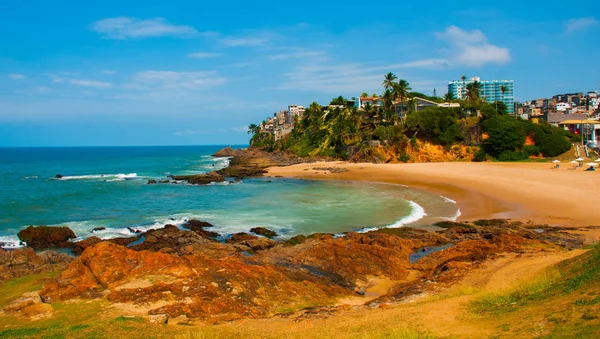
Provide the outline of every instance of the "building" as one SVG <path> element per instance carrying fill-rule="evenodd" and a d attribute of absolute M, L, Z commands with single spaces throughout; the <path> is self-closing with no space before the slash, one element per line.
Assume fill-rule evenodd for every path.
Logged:
<path fill-rule="evenodd" d="M 355 102 L 355 106 L 359 109 L 363 109 L 365 105 L 369 104 L 374 107 L 383 107 L 383 101 L 381 98 L 377 97 L 359 97 L 357 101 Z"/>
<path fill-rule="evenodd" d="M 414 104 L 414 111 L 419 111 L 431 107 L 454 108 L 460 107 L 460 103 L 449 103 L 447 102 L 443 103 L 439 103 L 422 98 L 418 97 L 414 97 L 411 104 Z M 399 118 L 401 119 L 405 118 L 407 111 L 408 113 L 408 108 L 409 102 L 403 102 L 401 103 L 396 103 L 394 106 L 395 111 Z"/>
<path fill-rule="evenodd" d="M 466 96 L 466 86 L 474 82 L 480 82 L 481 84 L 480 97 L 487 101 L 489 103 L 493 103 L 497 101 L 502 102 L 506 105 L 508 114 L 514 114 L 514 80 L 486 80 L 482 81 L 479 77 L 473 77 L 468 80 L 462 81 L 463 80 L 451 81 L 448 85 L 448 92 L 452 93 L 454 97 L 463 100 Z M 504 94 L 501 90 L 502 86 L 506 86 L 507 90 Z"/>
<path fill-rule="evenodd" d="M 291 123 L 293 123 L 293 119 L 297 117 L 299 119 L 301 119 L 303 116 L 305 112 L 305 108 L 303 106 L 295 105 L 289 105 L 288 108 L 289 115 L 290 115 L 292 120 Z"/>

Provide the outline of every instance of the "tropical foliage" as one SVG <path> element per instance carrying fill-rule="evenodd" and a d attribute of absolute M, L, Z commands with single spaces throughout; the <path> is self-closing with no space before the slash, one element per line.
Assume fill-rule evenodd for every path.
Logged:
<path fill-rule="evenodd" d="M 449 149 L 457 145 L 480 147 L 474 160 L 478 161 L 495 159 L 503 161 L 513 161 L 526 159 L 531 156 L 555 156 L 568 150 L 575 136 L 563 130 L 542 124 L 534 124 L 508 115 L 506 106 L 501 100 L 490 105 L 480 96 L 482 84 L 476 81 L 467 83 L 463 101 L 448 93 L 442 98 L 430 97 L 418 92 L 411 92 L 410 83 L 390 72 L 384 76 L 382 83 L 382 95 L 362 93 L 359 99 L 372 98 L 377 100 L 363 102 L 362 108 L 358 108 L 355 97 L 349 100 L 341 96 L 332 99 L 327 107 L 314 102 L 306 110 L 302 118 L 297 121 L 291 133 L 281 140 L 275 142 L 273 135 L 254 124 L 248 125 L 248 133 L 253 134 L 251 145 L 270 150 L 288 151 L 303 157 L 322 156 L 345 159 L 355 155 L 371 154 L 374 147 L 384 148 L 397 153 L 397 161 L 411 161 L 406 147 L 418 148 L 419 141 L 426 142 Z M 436 102 L 459 102 L 461 107 L 449 108 L 435 107 L 419 108 L 414 104 L 417 97 Z M 508 89 L 502 88 L 503 97 Z"/>

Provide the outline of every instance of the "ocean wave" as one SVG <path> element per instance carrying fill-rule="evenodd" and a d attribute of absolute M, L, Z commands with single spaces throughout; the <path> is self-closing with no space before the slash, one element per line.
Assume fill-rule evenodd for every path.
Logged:
<path fill-rule="evenodd" d="M 442 217 L 439 219 L 450 221 L 456 222 L 458 219 L 462 214 L 460 209 L 457 209 L 457 210 L 454 216 L 450 217 Z"/>
<path fill-rule="evenodd" d="M 439 196 L 447 202 L 449 203 L 453 203 L 456 204 L 456 201 L 446 197 L 442 196 Z"/>
<path fill-rule="evenodd" d="M 16 236 L 0 236 L 0 248 L 5 249 L 14 249 L 21 248 L 26 246 L 26 243 L 22 241 L 15 235 Z"/>
<path fill-rule="evenodd" d="M 68 176 L 63 176 L 59 178 L 54 178 L 55 180 L 59 180 L 63 181 L 68 180 L 84 180 L 103 179 L 107 181 L 120 181 L 137 179 L 138 177 L 137 173 L 133 173 L 125 174 L 122 173 L 118 174 L 92 174 L 88 175 Z"/>
<path fill-rule="evenodd" d="M 402 227 L 407 224 L 413 223 L 427 216 L 423 207 L 422 207 L 413 201 L 409 201 L 409 205 L 410 205 L 412 210 L 409 215 L 402 218 L 394 223 L 390 225 L 386 226 L 386 228 L 398 228 Z"/>

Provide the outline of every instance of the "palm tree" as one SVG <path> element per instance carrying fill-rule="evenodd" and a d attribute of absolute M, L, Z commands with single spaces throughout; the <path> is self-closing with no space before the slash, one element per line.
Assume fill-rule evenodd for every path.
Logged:
<path fill-rule="evenodd" d="M 259 132 L 260 128 L 259 126 L 253 123 L 248 126 L 248 130 L 247 133 L 250 134 L 255 134 Z"/>
<path fill-rule="evenodd" d="M 505 94 L 508 90 L 508 87 L 505 85 L 501 85 L 500 89 L 502 93 L 502 101 L 504 104 L 504 100 Z M 497 111 L 497 108 L 496 109 Z M 515 114 L 516 116 L 516 113 Z"/>
<path fill-rule="evenodd" d="M 368 93 L 364 92 L 360 95 L 360 98 L 367 98 L 369 97 Z"/>
<path fill-rule="evenodd" d="M 382 86 L 383 86 L 385 90 L 389 90 L 393 88 L 394 86 L 394 81 L 399 78 L 393 73 L 391 71 L 384 76 L 384 81 L 382 82 Z"/>
<path fill-rule="evenodd" d="M 466 100 L 473 104 L 477 103 L 480 99 L 481 83 L 477 81 L 472 82 L 466 85 Z"/>
<path fill-rule="evenodd" d="M 461 78 L 461 79 L 463 83 L 463 98 L 462 98 L 464 101 L 465 97 L 464 92 L 466 90 L 466 86 L 465 83 L 467 78 L 466 75 L 462 75 Z"/>
<path fill-rule="evenodd" d="M 409 91 L 413 89 L 410 86 L 409 82 L 403 79 L 401 79 L 395 84 L 393 89 L 395 93 L 395 98 L 399 100 L 400 102 L 404 102 L 408 99 Z"/>
<path fill-rule="evenodd" d="M 444 100 L 447 102 L 451 103 L 455 99 L 453 93 L 451 92 L 447 92 L 444 96 Z"/>

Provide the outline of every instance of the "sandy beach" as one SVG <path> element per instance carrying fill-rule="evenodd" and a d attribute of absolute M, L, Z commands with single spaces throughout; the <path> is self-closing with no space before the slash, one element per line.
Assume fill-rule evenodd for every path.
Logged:
<path fill-rule="evenodd" d="M 573 169 L 567 164 L 558 169 L 552 169 L 553 163 L 421 163 L 399 164 L 378 164 L 335 162 L 320 162 L 322 163 L 302 164 L 285 167 L 271 167 L 268 176 L 276 176 L 323 180 L 341 180 L 403 184 L 437 193 L 455 200 L 463 212 L 460 220 L 471 220 L 485 218 L 507 218 L 519 220 L 531 220 L 541 224 L 568 226 L 581 226 L 600 225 L 600 209 L 598 205 L 600 197 L 600 171 L 587 172 L 582 168 Z M 344 167 L 348 172 L 336 173 L 313 168 Z"/>

